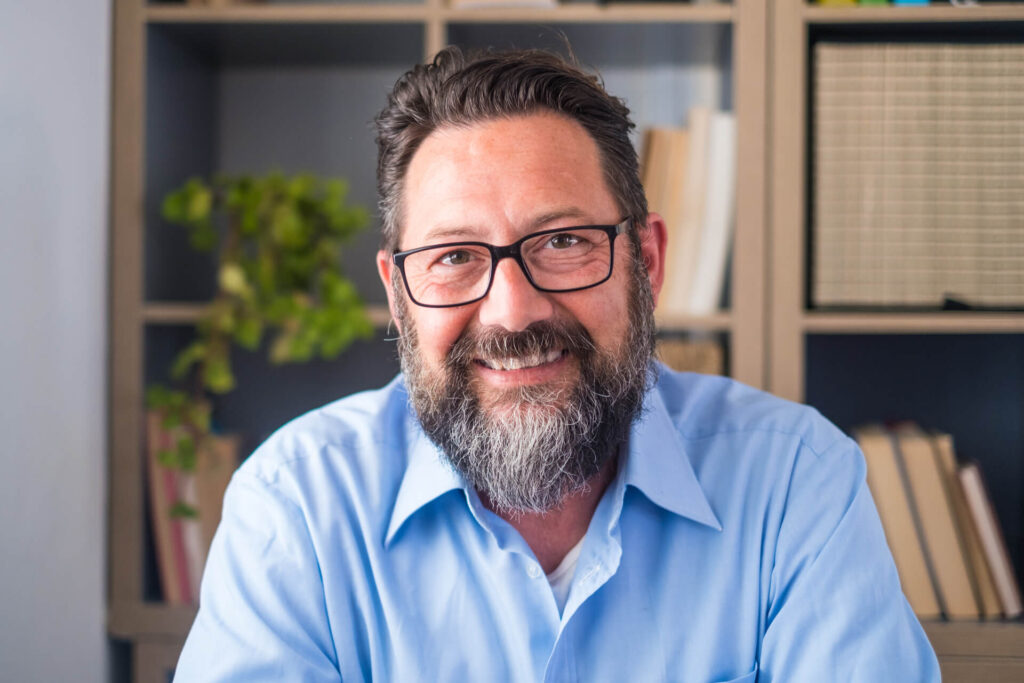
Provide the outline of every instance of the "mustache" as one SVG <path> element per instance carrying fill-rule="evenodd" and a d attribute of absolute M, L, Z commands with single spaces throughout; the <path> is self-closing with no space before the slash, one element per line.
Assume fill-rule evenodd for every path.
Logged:
<path fill-rule="evenodd" d="M 446 365 L 452 369 L 463 368 L 478 358 L 505 358 L 545 353 L 554 349 L 563 350 L 582 359 L 588 358 L 597 351 L 596 344 L 587 330 L 578 321 L 556 320 L 542 320 L 532 323 L 522 331 L 512 332 L 500 327 L 493 326 L 474 331 L 468 331 L 461 335 L 452 346 L 446 358 Z"/>

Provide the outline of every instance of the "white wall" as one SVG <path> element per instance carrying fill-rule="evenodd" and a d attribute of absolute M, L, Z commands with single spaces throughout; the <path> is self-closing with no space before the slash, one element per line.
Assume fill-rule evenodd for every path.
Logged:
<path fill-rule="evenodd" d="M 110 0 L 0 0 L 0 681 L 104 681 L 108 679 L 105 622 L 107 303 L 108 179 L 110 56 Z"/>

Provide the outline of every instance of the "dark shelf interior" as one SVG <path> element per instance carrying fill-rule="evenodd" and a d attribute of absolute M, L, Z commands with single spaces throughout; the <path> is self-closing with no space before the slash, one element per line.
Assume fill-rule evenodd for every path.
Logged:
<path fill-rule="evenodd" d="M 324 177 L 344 177 L 350 184 L 349 201 L 375 211 L 375 176 L 376 156 L 372 120 L 385 101 L 386 93 L 405 69 L 422 59 L 422 27 L 417 25 L 225 25 L 157 24 L 148 29 L 146 132 L 145 257 L 145 299 L 151 301 L 205 301 L 215 291 L 214 271 L 210 257 L 190 249 L 184 229 L 166 224 L 160 217 L 161 198 L 192 176 L 210 177 L 215 174 L 262 174 L 276 169 L 286 173 L 312 172 Z M 374 259 L 380 238 L 377 220 L 348 246 L 344 259 L 346 272 L 369 303 L 385 302 Z"/>
<path fill-rule="evenodd" d="M 993 500 L 1019 580 L 1024 581 L 1024 435 L 1024 335 L 811 335 L 807 336 L 806 401 L 847 431 L 870 422 L 912 419 L 925 428 L 951 433 L 959 459 L 978 461 Z"/>

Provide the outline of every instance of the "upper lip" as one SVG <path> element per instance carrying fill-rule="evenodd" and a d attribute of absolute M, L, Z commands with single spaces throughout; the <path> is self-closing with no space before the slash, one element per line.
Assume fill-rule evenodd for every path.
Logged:
<path fill-rule="evenodd" d="M 563 349 L 553 349 L 547 351 L 509 357 L 504 357 L 480 358 L 479 361 L 489 368 L 494 369 L 507 371 L 528 368 L 555 361 L 562 355 Z"/>

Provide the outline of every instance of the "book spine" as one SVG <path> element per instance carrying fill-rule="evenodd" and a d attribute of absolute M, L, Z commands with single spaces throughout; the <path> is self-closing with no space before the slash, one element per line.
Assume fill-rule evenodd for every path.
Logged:
<path fill-rule="evenodd" d="M 902 486 L 908 501 L 914 528 L 922 550 L 928 576 L 934 589 L 939 610 L 943 614 L 948 614 L 948 609 L 942 586 L 939 581 L 933 559 L 933 555 L 929 545 L 920 513 L 920 509 L 899 440 L 895 433 L 890 432 L 887 436 L 890 440 L 897 465 Z"/>

